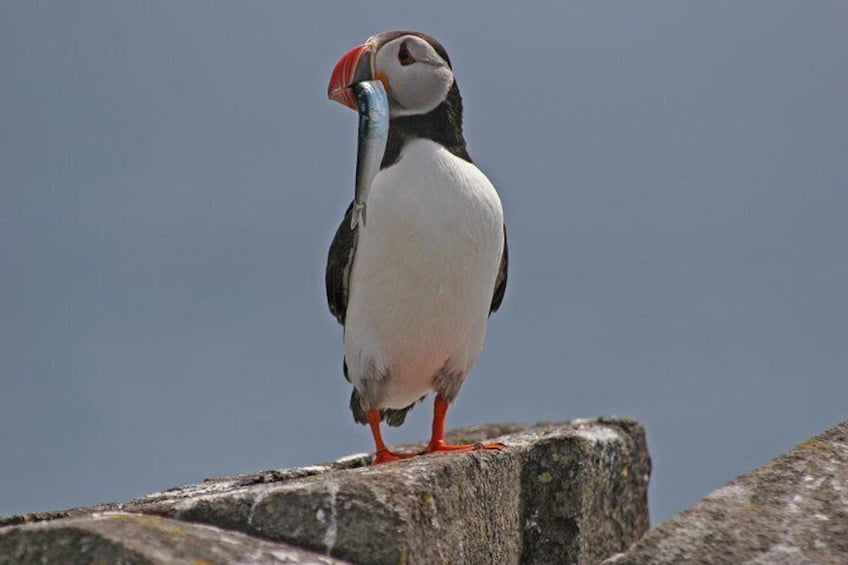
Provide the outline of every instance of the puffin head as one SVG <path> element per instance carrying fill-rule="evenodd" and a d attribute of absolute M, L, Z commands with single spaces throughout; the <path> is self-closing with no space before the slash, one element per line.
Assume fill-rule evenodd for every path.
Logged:
<path fill-rule="evenodd" d="M 355 110 L 357 109 L 356 98 L 351 87 L 357 82 L 369 80 L 379 80 L 383 83 L 388 97 L 391 118 L 428 114 L 445 101 L 454 83 L 454 77 L 450 61 L 445 50 L 437 40 L 423 33 L 404 31 L 390 31 L 374 35 L 363 44 L 352 49 L 339 60 L 332 73 L 328 89 L 329 98 Z"/>

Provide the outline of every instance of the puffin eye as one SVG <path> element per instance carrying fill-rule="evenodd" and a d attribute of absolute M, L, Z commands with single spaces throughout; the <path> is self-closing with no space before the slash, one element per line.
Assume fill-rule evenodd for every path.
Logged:
<path fill-rule="evenodd" d="M 412 64 L 415 60 L 409 50 L 406 41 L 403 41 L 400 46 L 398 53 L 398 60 L 402 66 L 406 66 Z"/>

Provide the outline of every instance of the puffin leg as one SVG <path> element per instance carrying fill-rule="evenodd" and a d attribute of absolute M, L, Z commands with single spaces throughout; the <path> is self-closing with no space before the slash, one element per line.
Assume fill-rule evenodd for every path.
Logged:
<path fill-rule="evenodd" d="M 445 443 L 444 432 L 444 423 L 448 407 L 448 403 L 441 394 L 437 394 L 434 404 L 434 414 L 431 438 L 424 453 L 430 453 L 444 451 L 462 451 L 485 450 L 499 450 L 505 448 L 504 444 L 497 442 L 453 445 Z"/>
<path fill-rule="evenodd" d="M 380 412 L 377 408 L 366 412 L 366 417 L 373 435 L 377 450 L 371 464 L 374 465 L 398 460 L 417 456 L 417 454 L 407 453 L 396 453 L 389 450 L 383 441 L 380 430 Z"/>

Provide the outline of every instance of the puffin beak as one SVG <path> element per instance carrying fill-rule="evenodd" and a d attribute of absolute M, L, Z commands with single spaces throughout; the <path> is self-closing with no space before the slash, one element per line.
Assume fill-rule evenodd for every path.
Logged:
<path fill-rule="evenodd" d="M 373 65 L 372 59 L 374 54 L 373 46 L 368 42 L 352 49 L 337 62 L 332 72 L 328 88 L 328 98 L 354 110 L 358 109 L 356 98 L 351 87 L 358 82 L 374 80 Z"/>

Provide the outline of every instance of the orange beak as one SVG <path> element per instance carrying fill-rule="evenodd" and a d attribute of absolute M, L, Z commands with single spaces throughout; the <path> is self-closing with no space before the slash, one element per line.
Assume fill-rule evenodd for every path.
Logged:
<path fill-rule="evenodd" d="M 356 98 L 351 87 L 358 82 L 368 80 L 373 80 L 372 59 L 373 50 L 371 44 L 367 43 L 354 48 L 341 57 L 333 69 L 328 87 L 328 98 L 354 110 L 358 110 Z"/>

